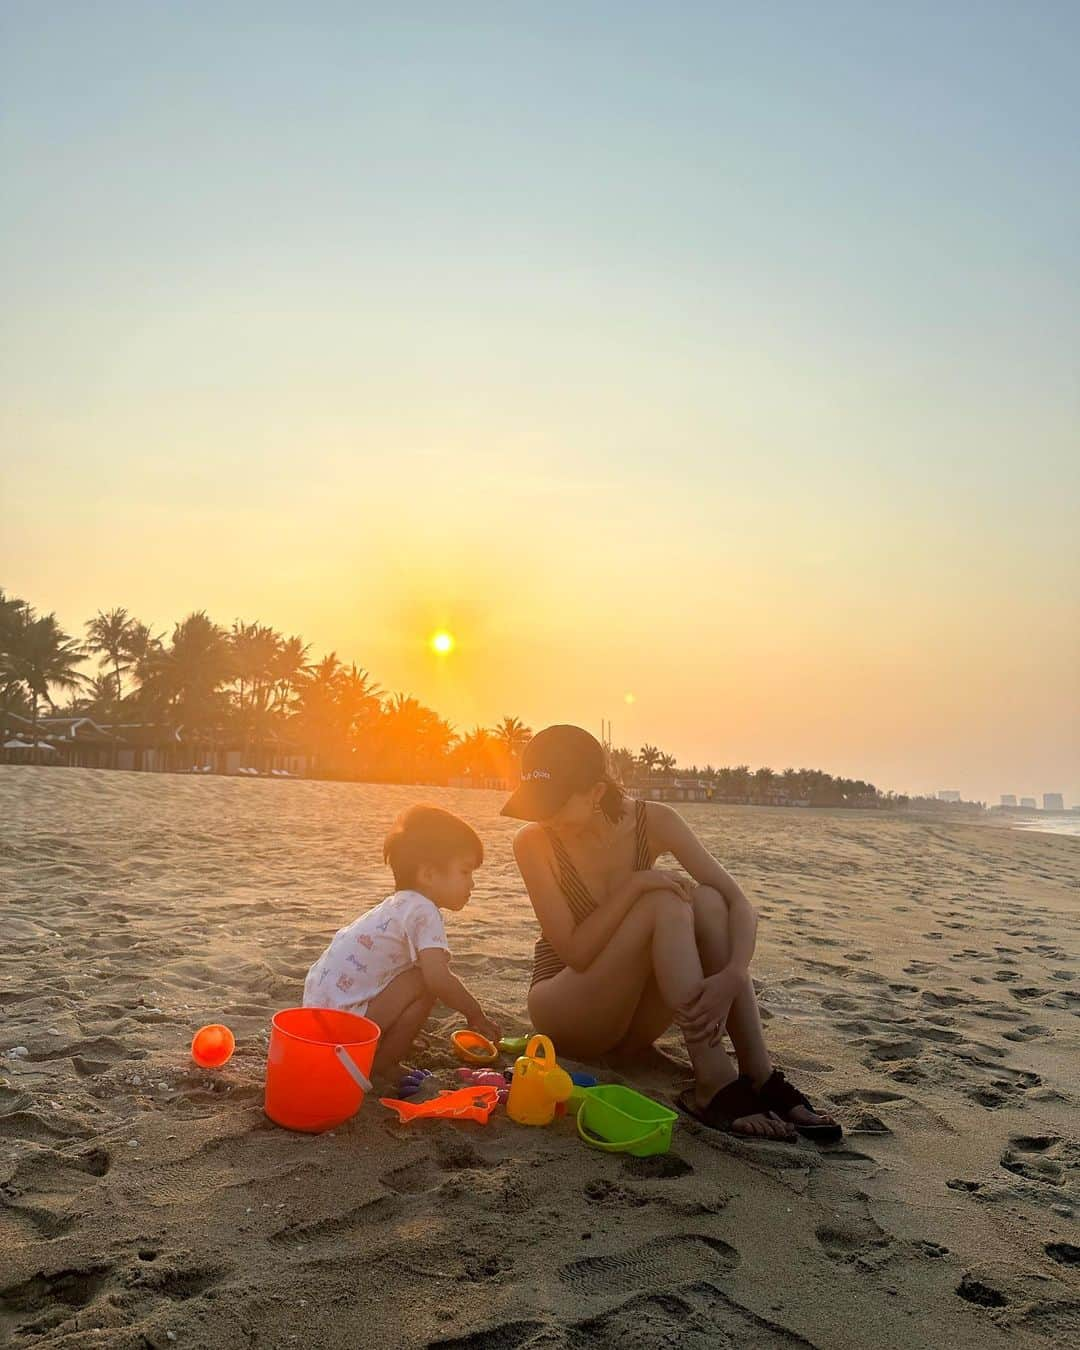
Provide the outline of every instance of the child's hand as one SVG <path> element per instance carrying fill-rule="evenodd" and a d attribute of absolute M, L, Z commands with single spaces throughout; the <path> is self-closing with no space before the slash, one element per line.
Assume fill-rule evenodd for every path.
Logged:
<path fill-rule="evenodd" d="M 501 1028 L 482 1013 L 468 1022 L 470 1029 L 476 1031 L 495 1044 L 501 1039 L 502 1033 Z"/>

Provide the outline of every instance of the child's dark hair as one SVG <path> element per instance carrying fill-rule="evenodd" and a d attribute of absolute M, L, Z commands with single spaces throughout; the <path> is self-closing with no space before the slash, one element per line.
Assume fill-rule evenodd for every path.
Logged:
<path fill-rule="evenodd" d="M 464 820 L 450 812 L 434 805 L 421 804 L 408 807 L 397 819 L 384 841 L 383 858 L 393 871 L 396 890 L 415 888 L 420 866 L 426 864 L 442 868 L 458 858 L 472 858 L 476 867 L 482 865 L 484 854 L 482 842 L 477 834 Z"/>

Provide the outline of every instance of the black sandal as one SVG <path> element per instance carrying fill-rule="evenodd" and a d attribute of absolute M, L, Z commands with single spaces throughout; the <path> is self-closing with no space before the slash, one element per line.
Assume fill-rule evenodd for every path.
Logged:
<path fill-rule="evenodd" d="M 704 1108 L 696 1103 L 693 1087 L 680 1094 L 676 1104 L 685 1113 L 707 1127 L 743 1140 L 769 1142 L 796 1142 L 791 1136 L 757 1134 L 733 1129 L 734 1121 L 744 1117 L 770 1114 L 771 1110 L 755 1090 L 750 1079 L 743 1075 L 719 1090 Z M 793 1126 L 794 1122 L 783 1122 Z"/>
<path fill-rule="evenodd" d="M 798 1105 L 817 1114 L 817 1110 L 807 1097 L 790 1083 L 780 1069 L 774 1069 L 770 1076 L 757 1091 L 757 1095 L 764 1106 L 786 1120 L 804 1137 L 817 1143 L 832 1143 L 840 1141 L 843 1136 L 843 1128 L 839 1123 L 825 1124 L 805 1124 L 795 1120 L 789 1120 L 789 1112 Z"/>

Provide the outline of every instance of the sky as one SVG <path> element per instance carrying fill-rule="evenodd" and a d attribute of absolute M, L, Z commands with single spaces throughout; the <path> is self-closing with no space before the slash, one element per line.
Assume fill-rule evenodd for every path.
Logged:
<path fill-rule="evenodd" d="M 1080 137 L 1080 10 L 1072 3 L 771 3 L 390 4 L 0 1 L 0 584 L 76 630 L 98 609 L 122 605 L 163 632 L 190 610 L 270 623 L 367 668 L 383 689 L 412 691 L 463 728 L 516 714 L 532 725 L 610 720 L 615 744 L 657 743 L 684 762 L 819 767 L 904 792 L 954 788 L 975 799 L 1058 790 L 1080 804 Z M 440 658 L 426 644 L 437 627 L 455 634 L 455 652 Z"/>

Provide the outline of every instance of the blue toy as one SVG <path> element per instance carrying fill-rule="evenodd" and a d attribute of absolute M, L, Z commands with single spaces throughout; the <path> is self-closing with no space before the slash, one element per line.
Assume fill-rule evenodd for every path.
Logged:
<path fill-rule="evenodd" d="M 407 1070 L 401 1079 L 398 1090 L 398 1098 L 404 1100 L 416 1095 L 421 1089 L 428 1078 L 432 1077 L 432 1072 L 421 1068 Z"/>

